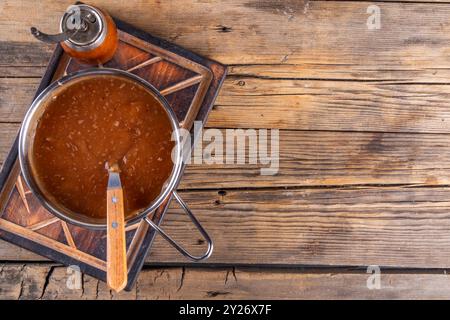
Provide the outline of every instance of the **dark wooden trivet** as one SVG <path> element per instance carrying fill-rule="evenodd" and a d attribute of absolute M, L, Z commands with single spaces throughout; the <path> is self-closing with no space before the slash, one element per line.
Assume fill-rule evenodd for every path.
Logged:
<path fill-rule="evenodd" d="M 119 31 L 120 41 L 119 47 L 113 59 L 103 66 L 125 70 L 134 73 L 153 84 L 167 99 L 173 108 L 182 127 L 191 130 L 194 120 L 205 122 L 207 117 L 226 74 L 226 67 L 214 61 L 206 59 L 175 45 L 152 36 L 121 21 L 115 19 Z M 30 250 L 38 254 L 66 265 L 77 265 L 84 272 L 105 281 L 106 277 L 106 234 L 102 231 L 95 231 L 75 226 L 60 220 L 45 210 L 27 187 L 21 176 L 17 156 L 17 139 L 8 155 L 0 172 L 0 238 Z M 144 221 L 127 228 L 127 253 L 129 272 L 128 291 L 132 288 L 155 236 L 155 232 Z M 58 44 L 53 54 L 36 94 L 37 95 L 52 82 L 69 73 L 91 67 L 81 64 L 67 56 Z M 169 204 L 169 199 L 153 213 L 153 222 L 160 224 Z"/>

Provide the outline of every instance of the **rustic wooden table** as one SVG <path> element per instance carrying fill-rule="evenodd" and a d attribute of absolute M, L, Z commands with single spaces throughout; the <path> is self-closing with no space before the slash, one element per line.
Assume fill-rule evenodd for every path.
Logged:
<path fill-rule="evenodd" d="M 201 266 L 188 263 L 159 237 L 133 292 L 115 295 L 104 284 L 84 275 L 82 290 L 69 290 L 66 285 L 66 268 L 4 242 L 0 242 L 0 298 L 30 299 L 77 298 L 87 299 L 134 298 L 142 299 L 181 298 L 450 298 L 450 280 L 446 272 L 450 265 L 450 147 L 450 5 L 444 3 L 340 1 L 185 1 L 120 1 L 92 0 L 91 4 L 105 7 L 115 16 L 157 36 L 167 39 L 205 56 L 229 65 L 229 73 L 207 124 L 207 128 L 280 128 L 280 169 L 276 176 L 260 176 L 259 165 L 189 165 L 182 182 L 182 194 L 215 239 L 215 253 Z M 28 28 L 35 24 L 45 31 L 56 32 L 60 15 L 73 0 L 51 1 L 0 0 L 0 160 L 4 159 L 40 80 L 53 48 L 33 40 Z M 179 208 L 174 206 L 166 217 L 164 227 L 195 250 L 203 248 Z M 367 265 L 381 266 L 380 289 L 367 289 Z M 377 9 L 374 4 L 380 9 L 380 29 L 372 19 Z"/>

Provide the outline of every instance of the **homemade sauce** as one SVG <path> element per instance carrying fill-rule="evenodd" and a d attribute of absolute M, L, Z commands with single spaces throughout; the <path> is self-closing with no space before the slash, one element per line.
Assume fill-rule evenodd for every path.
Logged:
<path fill-rule="evenodd" d="M 160 193 L 173 168 L 171 153 L 174 143 L 171 139 L 172 129 L 169 117 L 158 100 L 142 86 L 131 81 L 117 76 L 100 75 L 87 78 L 69 85 L 50 99 L 45 112 L 38 122 L 33 147 L 32 167 L 39 187 L 62 205 L 73 212 L 97 219 L 106 219 L 106 195 L 108 176 L 106 164 L 118 163 L 125 201 L 124 202 L 125 214 L 127 218 L 140 212 L 151 204 Z"/>

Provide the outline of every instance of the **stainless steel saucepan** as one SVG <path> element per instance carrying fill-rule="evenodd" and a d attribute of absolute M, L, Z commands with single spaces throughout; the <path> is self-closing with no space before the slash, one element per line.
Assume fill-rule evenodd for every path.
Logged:
<path fill-rule="evenodd" d="M 172 172 L 166 183 L 162 186 L 160 194 L 150 205 L 137 215 L 127 219 L 125 224 L 130 225 L 144 220 L 182 254 L 192 260 L 197 261 L 205 259 L 211 255 L 213 248 L 213 243 L 210 237 L 176 190 L 180 180 L 182 171 L 182 145 L 179 124 L 174 113 L 166 99 L 162 96 L 156 88 L 146 81 L 135 75 L 121 70 L 104 68 L 94 68 L 70 74 L 54 82 L 41 93 L 32 103 L 26 115 L 21 128 L 19 138 L 19 155 L 20 165 L 24 179 L 33 193 L 47 210 L 63 220 L 75 225 L 93 229 L 107 229 L 106 220 L 96 220 L 72 211 L 59 204 L 57 200 L 40 188 L 33 173 L 31 158 L 33 151 L 33 140 L 39 119 L 45 113 L 48 100 L 73 83 L 101 75 L 108 76 L 121 77 L 143 87 L 157 99 L 164 108 L 171 123 L 175 143 Z M 193 255 L 187 251 L 151 220 L 150 215 L 166 200 L 172 197 L 176 199 L 207 242 L 207 251 L 200 256 Z"/>

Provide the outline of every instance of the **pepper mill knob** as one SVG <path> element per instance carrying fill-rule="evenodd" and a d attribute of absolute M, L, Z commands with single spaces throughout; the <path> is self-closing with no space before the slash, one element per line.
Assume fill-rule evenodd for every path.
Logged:
<path fill-rule="evenodd" d="M 116 26 L 110 15 L 104 11 L 92 6 L 83 4 L 69 6 L 62 18 L 60 22 L 60 34 L 52 35 L 45 34 L 35 28 L 31 28 L 31 32 L 38 40 L 50 43 L 60 43 L 65 52 L 74 58 L 89 64 L 103 64 L 112 58 L 118 46 L 118 35 Z"/>

